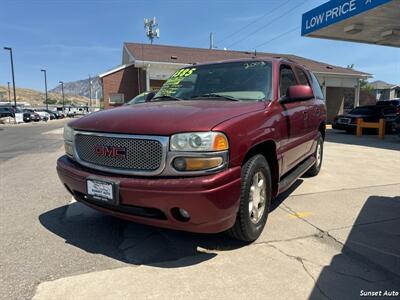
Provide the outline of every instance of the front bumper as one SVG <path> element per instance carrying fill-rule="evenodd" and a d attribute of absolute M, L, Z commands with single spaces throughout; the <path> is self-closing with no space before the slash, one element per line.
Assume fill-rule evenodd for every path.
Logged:
<path fill-rule="evenodd" d="M 333 129 L 342 130 L 347 130 L 354 129 L 356 128 L 356 124 L 344 124 L 335 122 L 331 124 Z"/>
<path fill-rule="evenodd" d="M 140 223 L 173 229 L 195 232 L 208 233 L 214 233 L 221 232 L 233 226 L 239 206 L 241 167 L 234 167 L 212 175 L 193 177 L 168 178 L 156 177 L 151 178 L 123 176 L 101 172 L 81 166 L 64 155 L 57 160 L 57 171 L 61 181 L 77 200 L 93 208 L 111 215 Z M 87 199 L 86 180 L 88 176 L 119 182 L 119 205 L 108 205 Z M 173 208 L 182 208 L 190 213 L 190 221 L 182 221 L 174 217 Z"/>

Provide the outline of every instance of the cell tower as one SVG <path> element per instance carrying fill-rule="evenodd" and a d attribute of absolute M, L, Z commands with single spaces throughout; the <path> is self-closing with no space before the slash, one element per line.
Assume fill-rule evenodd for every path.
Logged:
<path fill-rule="evenodd" d="M 156 22 L 156 17 L 153 17 L 153 19 L 149 19 L 151 20 L 145 18 L 144 21 L 144 26 L 146 33 L 146 35 L 149 39 L 151 44 L 153 44 L 153 40 L 160 37 L 160 32 L 158 24 Z"/>

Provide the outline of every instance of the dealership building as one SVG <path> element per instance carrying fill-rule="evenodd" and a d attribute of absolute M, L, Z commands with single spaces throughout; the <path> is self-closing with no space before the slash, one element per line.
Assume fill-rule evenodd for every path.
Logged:
<path fill-rule="evenodd" d="M 159 89 L 163 82 L 179 68 L 193 64 L 233 59 L 250 58 L 256 55 L 260 57 L 282 57 L 301 64 L 313 71 L 319 80 L 326 98 L 326 102 L 328 113 L 328 122 L 332 120 L 335 115 L 342 113 L 344 109 L 348 109 L 363 104 L 363 96 L 360 100 L 360 80 L 369 78 L 373 75 L 352 69 L 289 54 L 282 54 L 258 52 L 230 51 L 222 50 L 133 43 L 124 43 L 122 51 L 122 64 L 100 75 L 102 81 L 105 109 L 123 104 L 142 92 Z M 302 21 L 302 36 L 365 43 L 395 47 L 400 47 L 400 0 L 331 0 L 303 14 Z M 398 63 L 394 58 L 394 64 Z"/>
<path fill-rule="evenodd" d="M 201 63 L 234 59 L 251 58 L 255 56 L 260 57 L 283 57 L 300 64 L 313 71 L 319 80 L 325 95 L 328 112 L 328 121 L 332 120 L 334 116 L 342 112 L 345 106 L 357 106 L 360 101 L 360 80 L 368 78 L 372 75 L 349 68 L 337 66 L 290 54 L 278 54 L 274 53 L 233 51 L 184 47 L 130 43 L 124 43 L 122 51 L 122 64 L 100 75 L 102 81 L 104 102 L 105 108 L 117 106 L 128 101 L 143 91 L 158 90 L 165 80 L 178 69 L 196 63 Z"/>

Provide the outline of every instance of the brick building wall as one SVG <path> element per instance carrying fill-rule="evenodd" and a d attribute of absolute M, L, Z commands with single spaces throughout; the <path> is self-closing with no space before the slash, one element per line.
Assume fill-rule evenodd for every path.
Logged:
<path fill-rule="evenodd" d="M 110 95 L 116 93 L 124 95 L 124 103 L 130 100 L 140 93 L 145 92 L 146 81 L 146 77 L 145 73 L 142 69 L 136 68 L 132 65 L 127 67 L 123 69 L 107 75 L 102 78 L 102 82 L 104 102 L 104 108 L 110 108 L 121 105 L 123 104 L 110 104 Z"/>

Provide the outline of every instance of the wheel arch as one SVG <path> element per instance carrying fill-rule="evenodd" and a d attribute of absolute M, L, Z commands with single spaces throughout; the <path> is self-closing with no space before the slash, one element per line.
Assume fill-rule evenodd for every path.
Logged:
<path fill-rule="evenodd" d="M 325 121 L 324 121 L 320 123 L 318 130 L 321 133 L 323 140 L 325 140 L 326 126 L 326 125 Z"/>
<path fill-rule="evenodd" d="M 275 142 L 271 140 L 268 140 L 255 145 L 249 149 L 244 157 L 242 164 L 243 166 L 247 160 L 254 156 L 254 155 L 259 154 L 263 155 L 267 161 L 269 165 L 271 173 L 272 185 L 272 195 L 273 197 L 277 196 L 278 192 L 279 184 L 279 166 Z"/>

